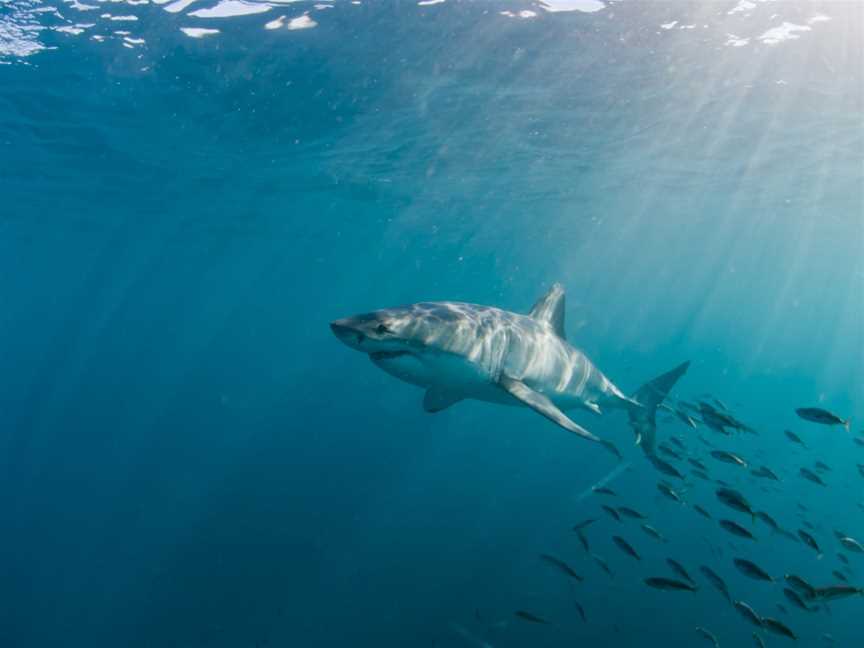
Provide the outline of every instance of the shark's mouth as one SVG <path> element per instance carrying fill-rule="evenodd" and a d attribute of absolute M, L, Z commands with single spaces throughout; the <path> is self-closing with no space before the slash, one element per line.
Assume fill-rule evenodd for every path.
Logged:
<path fill-rule="evenodd" d="M 374 361 L 378 361 L 392 359 L 403 356 L 412 354 L 408 351 L 379 351 L 377 352 L 373 352 L 369 354 L 371 359 Z"/>

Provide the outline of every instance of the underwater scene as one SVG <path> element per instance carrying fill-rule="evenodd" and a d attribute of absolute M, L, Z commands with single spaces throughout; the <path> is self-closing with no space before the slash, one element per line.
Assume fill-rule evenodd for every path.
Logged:
<path fill-rule="evenodd" d="M 0 0 L 0 646 L 12 648 L 390 648 L 862 646 L 864 612 L 864 2 L 841 0 Z"/>

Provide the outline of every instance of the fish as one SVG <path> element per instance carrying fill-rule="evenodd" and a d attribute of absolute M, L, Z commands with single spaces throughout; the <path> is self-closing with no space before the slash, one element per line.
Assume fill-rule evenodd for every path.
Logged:
<path fill-rule="evenodd" d="M 764 628 L 773 633 L 782 636 L 784 636 L 793 640 L 797 640 L 795 633 L 784 624 L 778 620 L 766 617 L 762 619 Z"/>
<path fill-rule="evenodd" d="M 856 464 L 858 470 L 860 475 L 863 477 L 864 477 L 864 464 Z"/>
<path fill-rule="evenodd" d="M 815 473 L 804 467 L 801 467 L 799 471 L 802 477 L 812 482 L 822 486 L 826 486 L 825 482 Z"/>
<path fill-rule="evenodd" d="M 704 424 L 711 429 L 721 434 L 729 435 L 725 428 L 729 427 L 736 429 L 740 426 L 735 419 L 726 414 L 718 410 L 712 405 L 704 401 L 699 401 L 699 413 Z"/>
<path fill-rule="evenodd" d="M 661 590 L 671 590 L 696 592 L 698 590 L 694 585 L 681 581 L 664 577 L 647 577 L 643 582 L 650 587 Z"/>
<path fill-rule="evenodd" d="M 737 569 L 743 574 L 755 580 L 774 582 L 774 579 L 760 567 L 751 561 L 741 558 L 735 558 L 733 562 Z"/>
<path fill-rule="evenodd" d="M 765 466 L 761 466 L 757 469 L 751 470 L 751 474 L 755 476 L 760 478 L 764 478 L 779 482 L 781 480 L 779 478 L 772 470 Z"/>
<path fill-rule="evenodd" d="M 631 396 L 626 396 L 585 354 L 567 341 L 564 324 L 565 290 L 556 282 L 525 315 L 494 307 L 458 302 L 424 302 L 342 318 L 330 323 L 330 329 L 339 341 L 353 350 L 366 354 L 378 368 L 398 379 L 424 389 L 423 407 L 428 413 L 440 412 L 466 399 L 527 407 L 578 437 L 596 443 L 620 460 L 622 456 L 615 444 L 599 437 L 575 422 L 564 413 L 569 409 L 578 408 L 600 414 L 605 410 L 619 409 L 626 412 L 637 439 L 647 454 L 653 453 L 656 428 L 656 411 L 674 385 L 690 368 L 687 361 L 645 384 Z"/>
<path fill-rule="evenodd" d="M 701 506 L 697 504 L 693 506 L 693 509 L 703 516 L 708 519 L 713 519 L 709 512 L 706 510 Z"/>
<path fill-rule="evenodd" d="M 843 547 L 848 550 L 855 553 L 864 553 L 864 547 L 856 540 L 850 537 L 843 537 L 839 539 L 839 540 Z"/>
<path fill-rule="evenodd" d="M 719 461 L 730 464 L 737 465 L 743 467 L 747 467 L 747 462 L 740 457 L 730 452 L 721 450 L 715 450 L 710 453 L 711 456 Z"/>
<path fill-rule="evenodd" d="M 784 430 L 784 433 L 788 439 L 794 443 L 798 444 L 805 448 L 808 447 L 804 443 L 802 439 L 796 434 L 789 430 Z"/>
<path fill-rule="evenodd" d="M 755 520 L 755 513 L 746 498 L 739 492 L 730 488 L 721 488 L 714 492 L 718 499 L 726 505 L 736 511 L 749 514 Z"/>
<path fill-rule="evenodd" d="M 599 486 L 601 487 L 593 487 L 592 490 L 594 493 L 611 496 L 615 496 L 618 494 L 611 489 L 607 487 Z"/>
<path fill-rule="evenodd" d="M 833 570 L 832 573 L 837 579 L 845 583 L 848 583 L 848 579 L 845 574 L 844 574 L 838 570 Z"/>
<path fill-rule="evenodd" d="M 755 646 L 757 646 L 757 648 L 766 648 L 766 645 L 760 635 L 758 635 L 755 631 L 752 633 L 752 637 L 754 641 Z"/>
<path fill-rule="evenodd" d="M 695 585 L 695 582 L 684 567 L 680 563 L 675 560 L 671 558 L 667 558 L 666 561 L 667 563 L 676 574 L 681 577 L 685 580 Z"/>
<path fill-rule="evenodd" d="M 721 527 L 728 532 L 736 536 L 752 540 L 757 540 L 747 529 L 736 523 L 733 521 L 724 519 L 719 521 Z"/>
<path fill-rule="evenodd" d="M 574 525 L 573 528 L 574 531 L 578 531 L 582 530 L 586 528 L 598 520 L 598 518 L 588 518 Z"/>
<path fill-rule="evenodd" d="M 686 447 L 684 443 L 677 437 L 674 436 L 669 439 L 671 443 L 672 443 L 678 448 L 682 451 L 686 451 Z"/>
<path fill-rule="evenodd" d="M 783 589 L 783 592 L 787 599 L 794 605 L 800 609 L 807 611 L 811 611 L 810 607 L 806 604 L 802 597 L 796 591 L 788 587 Z"/>
<path fill-rule="evenodd" d="M 655 528 L 647 524 L 643 523 L 641 527 L 645 533 L 654 538 L 662 542 L 666 542 L 666 538 Z"/>
<path fill-rule="evenodd" d="M 749 622 L 753 625 L 760 628 L 763 627 L 762 618 L 753 608 L 743 601 L 738 600 L 733 603 L 733 605 L 738 612 Z"/>
<path fill-rule="evenodd" d="M 762 511 L 756 512 L 756 517 L 768 526 L 775 532 L 780 530 L 779 524 L 768 514 Z"/>
<path fill-rule="evenodd" d="M 586 552 L 590 553 L 590 546 L 587 538 L 585 534 L 581 530 L 577 530 L 576 533 L 581 545 Z"/>
<path fill-rule="evenodd" d="M 700 567 L 700 571 L 706 578 L 724 597 L 731 604 L 732 600 L 725 582 L 716 572 L 709 567 L 704 565 Z"/>
<path fill-rule="evenodd" d="M 805 599 L 812 600 L 816 598 L 817 589 L 802 578 L 793 574 L 785 574 L 784 577 L 787 583 Z"/>
<path fill-rule="evenodd" d="M 604 505 L 603 504 L 602 509 L 614 519 L 619 522 L 621 521 L 621 517 L 617 511 L 611 507 Z"/>
<path fill-rule="evenodd" d="M 848 585 L 835 585 L 830 587 L 817 588 L 815 591 L 815 598 L 818 600 L 825 600 L 829 601 L 864 594 L 864 588 L 856 587 Z"/>
<path fill-rule="evenodd" d="M 674 410 L 674 414 L 686 425 L 694 429 L 698 428 L 696 420 L 692 417 L 685 411 L 681 409 L 677 408 Z"/>
<path fill-rule="evenodd" d="M 702 627 L 697 626 L 695 629 L 700 635 L 710 641 L 715 648 L 719 648 L 720 644 L 716 636 L 706 629 Z"/>
<path fill-rule="evenodd" d="M 832 470 L 828 465 L 821 461 L 816 461 L 814 464 L 814 468 L 818 471 L 825 472 L 829 472 Z"/>
<path fill-rule="evenodd" d="M 641 560 L 641 557 L 639 555 L 628 542 L 619 536 L 613 536 L 612 538 L 615 544 L 625 553 L 629 555 L 637 560 Z"/>
<path fill-rule="evenodd" d="M 822 554 L 820 547 L 813 536 L 803 530 L 799 530 L 798 534 L 801 539 L 806 545 L 815 550 L 820 558 Z"/>
<path fill-rule="evenodd" d="M 514 614 L 519 618 L 532 623 L 541 624 L 548 624 L 548 621 L 530 612 L 522 610 L 517 610 Z"/>
<path fill-rule="evenodd" d="M 830 426 L 837 425 L 843 426 L 850 433 L 850 422 L 847 418 L 846 420 L 824 409 L 816 407 L 805 407 L 803 408 L 797 408 L 795 411 L 798 416 L 807 421 Z"/>
<path fill-rule="evenodd" d="M 595 554 L 591 554 L 592 559 L 611 577 L 615 576 L 614 575 L 607 562 L 601 557 Z"/>
<path fill-rule="evenodd" d="M 678 503 L 683 503 L 683 501 L 676 491 L 669 485 L 663 482 L 659 482 L 657 485 L 657 489 L 665 496 L 670 499 Z"/>
<path fill-rule="evenodd" d="M 554 556 L 547 554 L 540 554 L 541 560 L 553 566 L 563 573 L 572 578 L 578 582 L 582 582 L 584 579 L 564 561 Z"/>
<path fill-rule="evenodd" d="M 634 509 L 622 506 L 619 506 L 617 510 L 623 516 L 633 519 L 638 519 L 643 520 L 647 518 L 644 515 L 635 510 Z"/>
<path fill-rule="evenodd" d="M 847 565 L 849 565 L 849 561 L 847 557 L 841 553 L 838 553 L 837 556 L 840 561 Z"/>
<path fill-rule="evenodd" d="M 648 458 L 657 470 L 666 475 L 684 480 L 684 477 L 674 466 L 662 459 L 651 454 Z"/>
<path fill-rule="evenodd" d="M 658 450 L 662 453 L 673 459 L 681 461 L 682 457 L 680 454 L 662 443 L 658 445 Z"/>
<path fill-rule="evenodd" d="M 580 529 L 576 531 L 577 536 L 585 551 L 590 553 L 590 548 L 589 543 L 586 536 Z"/>
<path fill-rule="evenodd" d="M 701 460 L 694 458 L 688 458 L 688 462 L 693 466 L 698 469 L 704 471 L 708 471 L 707 467 Z"/>
<path fill-rule="evenodd" d="M 705 481 L 710 481 L 710 477 L 709 476 L 705 471 L 697 469 L 692 470 L 693 475 Z"/>
<path fill-rule="evenodd" d="M 574 604 L 583 622 L 587 623 L 587 618 L 583 607 L 579 602 L 575 601 L 574 600 Z"/>
<path fill-rule="evenodd" d="M 864 447 L 864 439 L 857 437 L 856 437 L 852 440 L 858 445 Z"/>

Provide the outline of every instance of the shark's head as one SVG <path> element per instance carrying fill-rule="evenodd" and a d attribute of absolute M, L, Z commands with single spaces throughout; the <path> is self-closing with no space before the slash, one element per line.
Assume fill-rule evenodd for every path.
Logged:
<path fill-rule="evenodd" d="M 405 350 L 410 341 L 406 336 L 406 313 L 401 309 L 386 309 L 339 319 L 330 323 L 331 329 L 338 339 L 351 348 L 369 354 L 374 357 L 379 354 L 397 353 Z"/>
<path fill-rule="evenodd" d="M 400 379 L 413 384 L 423 386 L 429 385 L 432 379 L 423 358 L 446 342 L 454 339 L 458 321 L 458 312 L 441 304 L 429 303 L 386 309 L 336 320 L 330 324 L 331 329 L 339 340 L 351 348 L 367 354 L 374 364 L 383 370 Z"/>

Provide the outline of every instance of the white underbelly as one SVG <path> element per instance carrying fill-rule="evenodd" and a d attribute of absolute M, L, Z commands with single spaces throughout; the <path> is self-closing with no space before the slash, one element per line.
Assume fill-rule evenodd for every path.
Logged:
<path fill-rule="evenodd" d="M 405 382 L 425 388 L 437 388 L 462 395 L 462 397 L 501 403 L 508 403 L 513 399 L 497 385 L 489 374 L 481 366 L 455 353 L 412 353 L 375 354 L 370 357 L 377 366 L 391 375 Z"/>
<path fill-rule="evenodd" d="M 426 389 L 437 388 L 453 393 L 458 393 L 463 398 L 516 406 L 521 404 L 497 384 L 483 367 L 459 355 L 446 353 L 430 353 L 396 352 L 369 356 L 377 366 L 389 374 L 403 381 Z M 563 410 L 584 405 L 581 400 L 565 392 L 559 392 L 552 383 L 546 383 L 525 377 L 525 381 L 528 386 L 544 394 Z"/>

